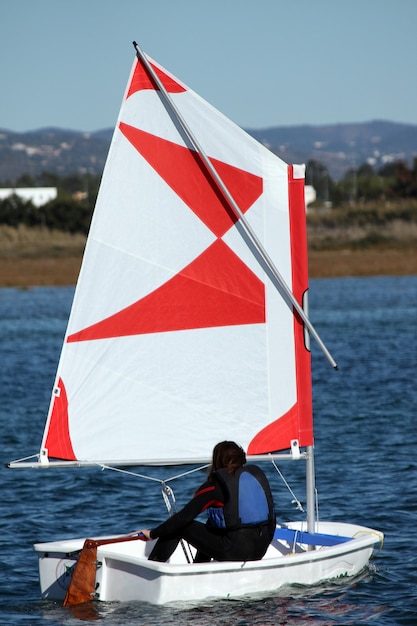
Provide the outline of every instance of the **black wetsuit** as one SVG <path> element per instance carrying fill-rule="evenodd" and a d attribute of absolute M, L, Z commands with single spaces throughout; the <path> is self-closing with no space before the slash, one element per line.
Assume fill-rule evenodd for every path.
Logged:
<path fill-rule="evenodd" d="M 212 558 L 219 561 L 236 561 L 257 560 L 263 557 L 272 539 L 275 528 L 275 517 L 271 503 L 269 514 L 265 520 L 259 520 L 256 524 L 248 525 L 242 524 L 224 528 L 215 527 L 209 521 L 206 525 L 193 519 L 207 509 L 224 507 L 225 513 L 230 507 L 230 491 L 221 479 L 214 476 L 213 481 L 206 481 L 197 491 L 192 499 L 178 512 L 157 527 L 151 530 L 151 539 L 158 539 L 148 559 L 158 561 L 166 561 L 175 550 L 181 538 L 185 540 L 197 549 L 196 562 L 204 562 Z M 272 503 L 272 497 L 267 480 L 259 468 L 253 466 L 264 478 L 262 488 L 266 493 L 268 502 Z M 233 476 L 231 480 L 233 485 Z"/>

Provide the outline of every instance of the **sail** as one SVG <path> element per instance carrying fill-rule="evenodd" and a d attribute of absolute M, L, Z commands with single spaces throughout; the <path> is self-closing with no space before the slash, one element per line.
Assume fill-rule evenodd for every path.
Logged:
<path fill-rule="evenodd" d="M 110 147 L 62 349 L 41 448 L 44 457 L 81 461 L 148 464 L 193 462 L 208 458 L 217 441 L 235 439 L 252 455 L 288 449 L 294 439 L 302 446 L 313 444 L 310 357 L 304 342 L 304 325 L 277 288 L 276 281 L 243 231 L 241 221 L 226 201 L 139 59 L 135 59 Z M 151 60 L 154 70 L 250 225 L 300 305 L 308 287 L 303 167 L 288 166 L 163 68 Z"/>

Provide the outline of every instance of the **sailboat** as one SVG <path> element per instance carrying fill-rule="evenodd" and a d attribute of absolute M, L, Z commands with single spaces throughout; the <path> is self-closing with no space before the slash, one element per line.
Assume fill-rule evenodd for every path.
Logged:
<path fill-rule="evenodd" d="M 315 510 L 314 450 L 310 342 L 313 337 L 334 369 L 337 365 L 307 317 L 308 278 L 303 166 L 286 164 L 147 55 L 134 43 L 136 53 L 107 159 L 64 340 L 39 454 L 9 463 L 10 467 L 50 469 L 56 467 L 93 465 L 97 467 L 207 465 L 214 444 L 227 439 L 239 442 L 251 462 L 298 460 L 306 464 L 307 519 L 279 525 L 265 556 L 259 561 L 195 563 L 181 545 L 166 564 L 147 560 L 153 543 L 121 536 L 71 539 L 34 544 L 39 563 L 41 594 L 44 599 L 63 600 L 85 549 L 94 544 L 96 550 L 89 598 L 105 601 L 147 601 L 155 604 L 272 592 L 287 584 L 313 585 L 328 579 L 355 575 L 365 568 L 384 535 L 379 531 L 350 523 L 317 521 Z"/>

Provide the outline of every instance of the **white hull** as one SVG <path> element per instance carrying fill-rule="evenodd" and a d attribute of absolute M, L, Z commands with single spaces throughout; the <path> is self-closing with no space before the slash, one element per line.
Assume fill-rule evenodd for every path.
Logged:
<path fill-rule="evenodd" d="M 103 601 L 145 601 L 154 604 L 162 604 L 170 602 L 198 601 L 209 597 L 226 598 L 265 592 L 272 592 L 283 586 L 292 584 L 313 585 L 325 580 L 356 575 L 367 565 L 376 544 L 382 542 L 383 534 L 377 531 L 357 525 L 329 522 L 319 522 L 317 532 L 348 537 L 352 540 L 329 547 L 319 547 L 309 551 L 305 545 L 297 545 L 295 550 L 285 541 L 274 539 L 262 561 L 240 562 L 214 562 L 202 564 L 190 564 L 186 562 L 183 550 L 179 548 L 168 563 L 151 562 L 146 559 L 154 542 L 133 541 L 104 545 L 98 548 L 97 557 L 99 563 L 96 576 L 96 599 Z M 40 581 L 42 598 L 63 601 L 71 576 L 71 570 L 78 556 L 69 554 L 82 548 L 84 539 L 35 544 L 39 560 Z M 300 531 L 304 525 L 292 522 L 289 527 Z"/>

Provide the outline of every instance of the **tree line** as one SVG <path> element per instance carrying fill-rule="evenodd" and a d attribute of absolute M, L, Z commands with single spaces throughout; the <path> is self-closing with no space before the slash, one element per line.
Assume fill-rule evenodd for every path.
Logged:
<path fill-rule="evenodd" d="M 348 204 L 352 205 L 358 203 L 364 204 L 379 201 L 397 201 L 407 199 L 417 199 L 417 157 L 415 157 L 411 168 L 405 161 L 398 161 L 386 164 L 375 170 L 371 164 L 365 163 L 356 169 L 351 167 L 340 181 L 335 181 L 330 177 L 326 168 L 319 162 L 312 160 L 308 162 L 306 169 L 306 182 L 315 188 L 317 196 L 317 204 L 328 202 L 333 206 L 338 207 Z"/>
<path fill-rule="evenodd" d="M 57 187 L 57 198 L 39 207 L 35 207 L 32 202 L 22 200 L 19 196 L 14 195 L 0 201 L 0 224 L 16 227 L 22 224 L 29 227 L 45 227 L 49 229 L 61 230 L 72 234 L 79 233 L 88 233 L 92 215 L 98 192 L 101 176 L 73 174 L 63 177 L 53 173 L 45 172 L 35 177 L 25 174 L 16 179 L 12 184 L 8 180 L 0 185 L 2 187 L 18 188 L 23 187 Z"/>
<path fill-rule="evenodd" d="M 52 173 L 45 172 L 35 177 L 25 174 L 14 181 L 7 181 L 0 183 L 0 187 L 56 187 L 58 191 L 57 198 L 38 208 L 30 202 L 26 202 L 15 195 L 0 201 L 0 223 L 15 227 L 21 224 L 31 227 L 35 226 L 61 230 L 71 233 L 87 233 L 98 192 L 101 176 L 89 174 L 85 175 L 77 174 L 62 176 Z M 315 188 L 317 196 L 316 205 L 337 207 L 362 205 L 367 203 L 384 202 L 396 203 L 406 199 L 417 199 L 417 157 L 411 167 L 403 160 L 384 165 L 376 170 L 368 162 L 355 169 L 349 169 L 341 180 L 336 181 L 331 178 L 325 166 L 318 161 L 310 160 L 306 167 L 306 182 Z"/>

